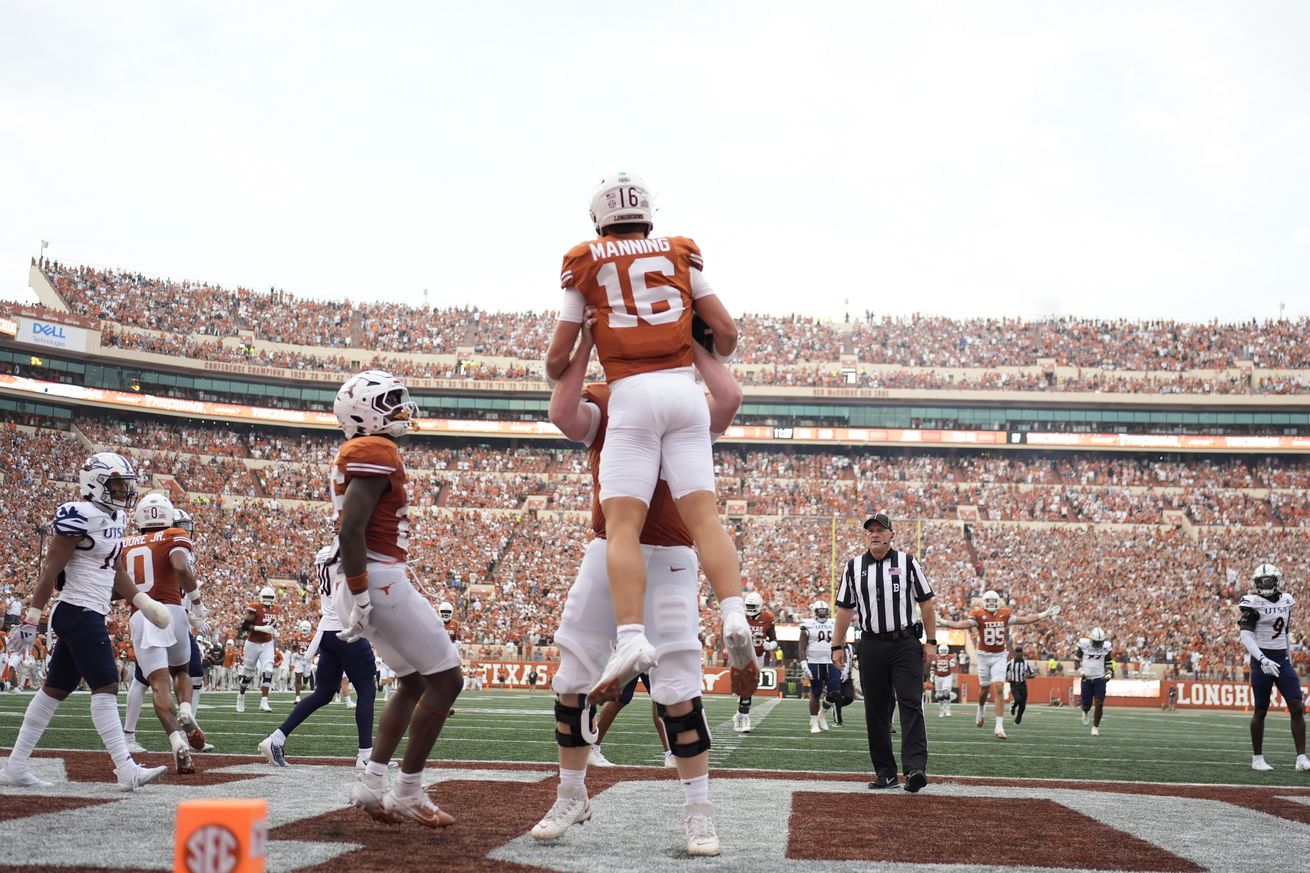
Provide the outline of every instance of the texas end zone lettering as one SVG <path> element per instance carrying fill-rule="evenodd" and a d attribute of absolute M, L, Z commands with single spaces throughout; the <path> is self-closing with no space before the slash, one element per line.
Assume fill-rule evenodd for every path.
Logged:
<path fill-rule="evenodd" d="M 1177 704 L 1181 706 L 1228 708 L 1245 708 L 1252 705 L 1251 687 L 1246 684 L 1212 683 L 1206 682 L 1177 682 L 1176 686 L 1178 690 Z M 1286 709 L 1286 701 L 1274 688 L 1270 704 L 1271 709 L 1282 710 Z M 1303 694 L 1308 690 L 1303 687 Z"/>

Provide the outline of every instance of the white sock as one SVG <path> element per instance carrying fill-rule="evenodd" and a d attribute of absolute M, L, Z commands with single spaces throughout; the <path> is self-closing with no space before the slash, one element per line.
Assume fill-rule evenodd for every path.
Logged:
<path fill-rule="evenodd" d="M 366 761 L 371 760 L 372 747 L 366 748 L 359 748 L 358 757 Z M 274 733 L 281 736 L 281 731 L 279 730 Z M 281 740 L 277 740 L 274 742 L 285 742 L 284 738 Z"/>
<path fill-rule="evenodd" d="M 376 763 L 370 760 L 366 765 L 363 780 L 369 787 L 377 789 L 385 787 L 387 774 L 387 765 Z"/>
<path fill-rule="evenodd" d="M 133 679 L 131 683 L 127 694 L 126 709 L 123 725 L 123 730 L 134 735 L 141 712 L 145 695 L 148 687 Z"/>
<path fill-rule="evenodd" d="M 286 736 L 280 728 L 274 731 L 270 736 L 273 745 L 284 745 L 286 742 Z"/>
<path fill-rule="evenodd" d="M 398 776 L 394 788 L 395 794 L 399 796 L 412 796 L 418 793 L 421 789 L 422 771 L 411 773 L 406 773 L 402 771 Z"/>
<path fill-rule="evenodd" d="M 116 766 L 121 766 L 132 761 L 127 745 L 117 708 L 116 695 L 100 693 L 92 693 L 90 708 L 93 722 L 105 746 Z"/>
<path fill-rule="evenodd" d="M 639 623 L 633 624 L 626 624 L 617 626 L 617 642 L 621 645 L 627 640 L 638 635 L 644 635 L 644 624 Z"/>
<path fill-rule="evenodd" d="M 811 715 L 810 720 L 812 725 L 818 723 L 819 715 Z"/>
<path fill-rule="evenodd" d="M 9 764 L 16 770 L 26 770 L 30 756 L 50 722 L 61 702 L 43 691 L 37 691 L 28 706 L 19 732 L 8 758 Z"/>
<path fill-rule="evenodd" d="M 559 772 L 560 786 L 561 791 L 568 789 L 585 792 L 585 783 L 586 769 L 584 765 L 584 768 L 579 770 L 571 770 L 561 767 Z"/>
<path fill-rule="evenodd" d="M 709 803 L 708 781 L 708 773 L 688 780 L 682 780 L 685 806 L 702 805 Z"/>
<path fill-rule="evenodd" d="M 1252 763 L 1264 763 L 1264 757 L 1262 754 L 1252 755 Z"/>
<path fill-rule="evenodd" d="M 745 617 L 744 600 L 742 596 L 733 596 L 723 599 L 720 604 L 721 615 L 725 617 L 731 614 L 739 614 Z"/>
<path fill-rule="evenodd" d="M 1003 726 L 1004 716 L 996 716 L 995 721 L 997 729 Z"/>
<path fill-rule="evenodd" d="M 193 719 L 197 721 L 196 714 L 198 711 L 200 696 L 203 689 L 203 679 L 195 679 L 193 682 L 190 703 Z"/>

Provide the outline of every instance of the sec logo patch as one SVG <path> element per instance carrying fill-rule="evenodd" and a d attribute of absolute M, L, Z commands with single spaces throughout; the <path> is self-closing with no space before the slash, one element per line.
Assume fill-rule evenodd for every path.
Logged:
<path fill-rule="evenodd" d="M 220 825 L 207 825 L 194 831 L 186 842 L 186 868 L 189 873 L 232 873 L 236 868 L 240 860 L 240 841 L 232 831 Z"/>

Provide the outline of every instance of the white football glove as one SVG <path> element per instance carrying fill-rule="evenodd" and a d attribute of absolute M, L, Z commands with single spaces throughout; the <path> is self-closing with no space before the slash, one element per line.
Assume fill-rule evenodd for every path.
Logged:
<path fill-rule="evenodd" d="M 770 640 L 766 640 L 763 644 L 763 649 L 767 652 L 771 652 L 775 650 L 778 646 L 777 642 Z"/>
<path fill-rule="evenodd" d="M 202 602 L 193 599 L 188 618 L 191 626 L 198 637 L 209 637 L 209 628 L 207 620 L 207 612 Z"/>
<path fill-rule="evenodd" d="M 132 598 L 132 604 L 146 616 L 147 620 L 161 629 L 169 627 L 172 621 L 172 616 L 167 607 L 152 598 L 144 592 L 140 592 Z"/>
<path fill-rule="evenodd" d="M 1262 657 L 1259 662 L 1260 669 L 1267 675 L 1273 677 L 1277 677 L 1280 673 L 1281 669 L 1278 663 L 1267 657 Z"/>
<path fill-rule="evenodd" d="M 800 663 L 801 669 L 804 674 L 808 676 L 809 673 L 808 668 L 808 661 L 803 659 Z"/>
<path fill-rule="evenodd" d="M 9 652 L 27 655 L 31 649 L 37 634 L 37 626 L 39 622 L 40 611 L 29 607 L 26 617 L 18 627 L 11 631 L 7 639 L 6 648 Z"/>
<path fill-rule="evenodd" d="M 338 635 L 338 639 L 345 643 L 351 643 L 366 636 L 369 628 L 369 619 L 373 607 L 368 592 L 365 591 L 352 595 L 353 605 L 350 616 L 345 628 Z"/>
<path fill-rule="evenodd" d="M 1050 607 L 1045 611 L 1045 615 L 1048 617 L 1058 616 L 1061 610 L 1061 606 L 1057 604 Z"/>

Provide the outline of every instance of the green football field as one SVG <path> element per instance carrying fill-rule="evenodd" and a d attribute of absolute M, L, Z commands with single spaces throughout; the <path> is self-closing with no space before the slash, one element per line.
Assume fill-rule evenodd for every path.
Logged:
<path fill-rule="evenodd" d="M 955 706 L 951 718 L 938 718 L 935 703 L 926 709 L 931 774 L 1057 779 L 1218 783 L 1310 786 L 1310 773 L 1296 772 L 1287 715 L 1269 714 L 1265 756 L 1276 770 L 1261 774 L 1250 769 L 1249 716 L 1239 712 L 1197 711 L 1166 714 L 1152 709 L 1107 707 L 1099 737 L 1091 737 L 1076 708 L 1030 707 L 1021 726 L 1007 716 L 1008 742 L 994 739 L 990 715 L 982 730 L 974 726 L 975 706 Z M 809 733 L 807 700 L 755 699 L 755 729 L 748 735 L 735 734 L 730 727 L 736 700 L 708 696 L 704 701 L 715 739 L 711 765 L 722 768 L 801 771 L 870 772 L 861 703 L 848 710 L 845 725 L 817 735 Z M 433 757 L 452 760 L 554 762 L 552 697 L 547 693 L 489 691 L 463 693 Z M 245 714 L 234 712 L 234 693 L 204 693 L 198 719 L 219 753 L 258 755 L 257 745 L 292 709 L 292 695 L 274 693 L 272 714 L 256 712 L 258 698 L 251 693 Z M 603 745 L 604 754 L 615 764 L 655 766 L 664 759 L 651 720 L 650 699 L 641 693 L 617 718 Z M 354 712 L 336 702 L 312 715 L 287 741 L 287 755 L 346 756 L 355 753 Z M 89 694 L 78 693 L 61 707 L 42 741 L 41 748 L 101 749 L 89 716 Z M 0 747 L 12 745 L 31 694 L 0 694 Z M 165 751 L 167 746 L 147 696 L 137 739 L 151 751 Z"/>

